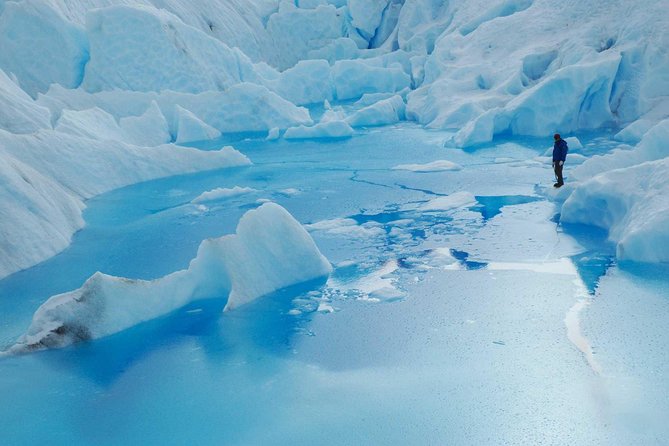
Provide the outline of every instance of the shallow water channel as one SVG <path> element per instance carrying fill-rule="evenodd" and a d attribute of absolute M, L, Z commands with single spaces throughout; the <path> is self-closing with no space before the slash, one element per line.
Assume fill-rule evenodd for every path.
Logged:
<path fill-rule="evenodd" d="M 199 302 L 116 335 L 66 349 L 0 359 L 0 444 L 196 444 L 200 445 L 305 444 L 669 444 L 669 372 L 669 276 L 667 268 L 617 264 L 604 234 L 592 228 L 561 226 L 556 205 L 544 196 L 552 182 L 550 165 L 537 159 L 551 142 L 530 139 L 503 141 L 466 151 L 442 147 L 446 134 L 404 124 L 367 131 L 350 139 L 329 141 L 269 142 L 252 135 L 199 146 L 206 150 L 229 143 L 252 159 L 252 166 L 156 180 L 117 190 L 90 200 L 84 216 L 87 224 L 66 251 L 41 264 L 0 281 L 0 344 L 6 348 L 26 329 L 36 308 L 50 296 L 77 288 L 95 271 L 126 277 L 152 279 L 186 267 L 203 239 L 233 232 L 241 214 L 268 199 L 283 205 L 306 227 L 335 270 L 327 284 L 318 288 L 294 287 L 222 314 L 225 297 Z M 448 159 L 461 169 L 426 173 L 394 169 L 397 165 L 425 163 Z M 254 189 L 238 196 L 197 203 L 190 202 L 205 191 L 236 186 Z M 607 135 L 582 135 L 586 156 L 611 148 Z M 435 210 L 433 200 L 467 192 L 477 201 Z"/>

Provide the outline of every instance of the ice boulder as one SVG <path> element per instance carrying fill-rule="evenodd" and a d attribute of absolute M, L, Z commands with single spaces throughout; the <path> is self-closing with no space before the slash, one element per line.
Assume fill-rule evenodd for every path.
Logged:
<path fill-rule="evenodd" d="M 201 120 L 191 112 L 177 105 L 176 107 L 177 119 L 177 130 L 176 143 L 182 143 L 209 140 L 218 138 L 221 136 L 221 132 Z"/>
<path fill-rule="evenodd" d="M 242 81 L 259 81 L 251 62 L 240 50 L 231 48 L 220 41 L 191 26 L 186 25 L 176 16 L 166 11 L 147 6 L 113 6 L 92 10 L 87 14 L 86 29 L 90 44 L 90 61 L 86 66 L 83 87 L 92 92 L 117 88 L 140 91 L 156 91 L 169 90 L 194 93 L 212 90 L 222 90 Z"/>
<path fill-rule="evenodd" d="M 337 99 L 341 100 L 358 98 L 367 93 L 397 92 L 402 90 L 411 86 L 411 79 L 400 64 L 393 64 L 387 67 L 379 66 L 365 60 L 342 60 L 334 64 L 333 71 L 333 78 L 335 86 Z"/>
<path fill-rule="evenodd" d="M 450 195 L 439 197 L 431 200 L 419 207 L 420 211 L 428 212 L 441 211 L 448 211 L 459 208 L 475 206 L 477 203 L 475 196 L 469 192 L 461 191 L 462 192 L 457 192 Z"/>
<path fill-rule="evenodd" d="M 226 310 L 231 310 L 282 288 L 319 279 L 325 280 L 332 270 L 331 265 L 320 252 L 306 230 L 283 208 L 273 203 L 268 203 L 246 213 L 240 220 L 235 234 L 203 241 L 188 268 L 151 281 L 128 279 L 96 273 L 79 289 L 51 297 L 37 310 L 27 331 L 9 351 L 15 354 L 50 348 L 56 348 L 113 334 L 143 322 L 159 317 L 198 299 L 227 297 Z"/>
<path fill-rule="evenodd" d="M 313 9 L 297 8 L 293 2 L 281 2 L 279 10 L 269 17 L 266 28 L 270 38 L 275 43 L 276 51 L 269 55 L 268 62 L 279 69 L 284 70 L 293 66 L 300 60 L 306 59 L 310 51 L 318 49 L 335 40 L 343 37 L 344 23 L 344 15 L 334 5 L 320 5 Z"/>
<path fill-rule="evenodd" d="M 398 165 L 392 168 L 394 170 L 403 170 L 416 172 L 421 173 L 437 172 L 448 171 L 455 171 L 463 169 L 461 166 L 457 164 L 447 160 L 438 160 L 423 164 L 406 164 Z"/>
<path fill-rule="evenodd" d="M 357 111 L 345 120 L 353 127 L 366 126 L 375 126 L 391 124 L 404 120 L 405 116 L 405 103 L 401 96 L 397 95 L 384 99 Z"/>
<path fill-rule="evenodd" d="M 251 193 L 258 192 L 257 190 L 249 187 L 244 187 L 236 186 L 232 188 L 218 188 L 208 191 L 204 192 L 190 202 L 194 204 L 218 200 L 234 197 Z"/>
<path fill-rule="evenodd" d="M 644 163 L 628 168 L 613 170 L 596 176 L 580 184 L 562 206 L 561 217 L 562 222 L 593 225 L 607 230 L 609 239 L 617 245 L 617 259 L 644 262 L 669 262 L 669 198 L 669 157 L 660 160 Z"/>
<path fill-rule="evenodd" d="M 23 89 L 34 97 L 40 92 L 45 92 L 53 82 L 68 88 L 75 88 L 82 82 L 84 67 L 88 60 L 88 43 L 83 30 L 67 20 L 58 12 L 50 7 L 47 1 L 10 1 L 0 3 L 0 68 L 15 75 Z"/>
<path fill-rule="evenodd" d="M 56 131 L 76 136 L 93 139 L 106 140 L 125 141 L 125 136 L 123 131 L 119 126 L 113 116 L 99 108 L 95 107 L 90 109 L 79 111 L 64 110 L 60 118 L 55 126 Z"/>
<path fill-rule="evenodd" d="M 332 121 L 322 122 L 310 127 L 304 126 L 292 127 L 286 130 L 284 134 L 284 139 L 299 139 L 322 138 L 342 138 L 351 137 L 354 133 L 354 131 L 347 122 L 333 120 Z"/>
<path fill-rule="evenodd" d="M 669 156 L 669 147 L 666 142 L 669 141 L 669 119 L 666 119 L 653 126 L 650 130 L 646 132 L 642 139 L 634 149 L 624 148 L 619 148 L 608 154 L 593 157 L 587 160 L 580 166 L 572 170 L 571 175 L 574 178 L 580 180 L 587 180 L 599 174 L 610 170 L 624 168 L 628 167 L 648 161 L 658 160 Z"/>
<path fill-rule="evenodd" d="M 213 91 L 196 94 L 165 92 L 158 96 L 158 103 L 164 112 L 172 129 L 178 128 L 177 105 L 188 110 L 208 125 L 224 133 L 249 132 L 256 132 L 267 131 L 273 128 L 285 129 L 297 125 L 309 125 L 313 123 L 307 109 L 295 105 L 263 86 L 250 83 L 239 83 L 223 91 Z"/>
<path fill-rule="evenodd" d="M 334 97 L 334 86 L 331 74 L 331 68 L 329 64 L 326 60 L 308 60 L 298 62 L 295 66 L 282 72 L 275 80 L 269 80 L 264 83 L 282 97 L 298 105 L 317 103 L 322 102 L 326 100 L 331 101 Z"/>
<path fill-rule="evenodd" d="M 159 107 L 154 100 L 148 108 L 141 116 L 129 116 L 120 118 L 119 122 L 119 126 L 125 135 L 125 141 L 138 146 L 156 146 L 162 144 L 169 143 L 172 139 L 167 122 Z"/>
<path fill-rule="evenodd" d="M 650 130 L 655 124 L 655 120 L 645 119 L 642 118 L 635 121 L 627 126 L 622 130 L 615 135 L 614 139 L 623 142 L 633 144 L 640 142 L 644 134 Z"/>
<path fill-rule="evenodd" d="M 13 133 L 31 133 L 37 131 L 38 129 L 51 128 L 49 110 L 37 104 L 6 75 L 4 71 L 0 70 L 0 129 L 6 130 Z"/>

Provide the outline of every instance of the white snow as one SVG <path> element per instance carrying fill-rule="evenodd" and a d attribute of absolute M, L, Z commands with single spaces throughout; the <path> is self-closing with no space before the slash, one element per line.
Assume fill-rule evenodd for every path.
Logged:
<path fill-rule="evenodd" d="M 168 313 L 198 299 L 228 296 L 226 310 L 231 310 L 279 289 L 313 280 L 326 278 L 332 270 L 331 265 L 322 255 L 308 234 L 286 210 L 276 204 L 268 203 L 245 214 L 240 220 L 235 234 L 203 241 L 188 268 L 151 281 L 113 277 L 99 272 L 90 277 L 82 287 L 76 290 L 51 297 L 35 313 L 31 324 L 27 331 L 9 351 L 20 353 L 47 348 L 60 348 L 74 343 L 107 336 Z"/>
<path fill-rule="evenodd" d="M 404 170 L 425 173 L 430 172 L 453 171 L 460 170 L 463 168 L 457 164 L 447 160 L 438 160 L 423 164 L 408 164 L 398 165 L 392 168 L 395 170 Z"/>
<path fill-rule="evenodd" d="M 195 114 L 177 105 L 175 106 L 177 117 L 177 132 L 176 143 L 182 143 L 215 139 L 221 137 L 221 132 L 199 119 Z"/>
<path fill-rule="evenodd" d="M 125 134 L 125 140 L 133 144 L 141 146 L 154 146 L 170 142 L 172 139 L 167 122 L 158 105 L 154 100 L 148 108 L 141 116 L 128 116 L 120 118 L 119 122 L 119 126 Z M 176 141 L 180 143 L 185 141 Z"/>
<path fill-rule="evenodd" d="M 669 262 L 669 200 L 666 195 L 669 191 L 669 157 L 660 160 L 644 163 L 628 168 L 609 171 L 581 183 L 563 205 L 561 219 L 566 222 L 590 224 L 608 230 L 609 239 L 617 245 L 617 257 L 621 260 L 631 260 L 643 262 Z"/>
<path fill-rule="evenodd" d="M 0 70 L 0 129 L 15 133 L 31 133 L 43 128 L 51 128 L 49 110 L 43 107 L 38 105 L 22 90 L 7 75 L 4 71 Z"/>
<path fill-rule="evenodd" d="M 384 230 L 380 227 L 371 222 L 360 225 L 354 220 L 349 218 L 334 218 L 336 219 L 324 220 L 304 226 L 310 232 L 318 232 L 333 236 L 342 236 L 356 238 L 365 238 L 381 236 L 385 234 Z"/>
<path fill-rule="evenodd" d="M 236 186 L 232 188 L 217 188 L 203 193 L 191 201 L 191 203 L 199 203 L 224 199 L 242 195 L 250 193 L 257 192 L 257 190 L 253 188 Z"/>
<path fill-rule="evenodd" d="M 320 138 L 341 138 L 353 136 L 354 131 L 349 124 L 343 121 L 328 121 L 326 122 L 321 122 L 313 126 L 309 127 L 302 125 L 301 126 L 288 128 L 283 135 L 285 139 L 297 139 Z"/>
<path fill-rule="evenodd" d="M 354 114 L 347 118 L 347 122 L 353 127 L 364 126 L 374 126 L 392 124 L 404 120 L 405 116 L 405 103 L 401 96 L 395 95 L 389 98 L 381 100 L 373 104 L 356 111 Z"/>
<path fill-rule="evenodd" d="M 433 199 L 422 205 L 418 209 L 421 211 L 447 211 L 464 207 L 470 207 L 476 205 L 477 201 L 473 194 L 462 190 L 461 192 L 457 192 L 450 195 Z"/>

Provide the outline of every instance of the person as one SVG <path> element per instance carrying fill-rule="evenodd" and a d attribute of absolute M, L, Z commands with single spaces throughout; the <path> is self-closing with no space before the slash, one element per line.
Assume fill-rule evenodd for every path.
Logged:
<path fill-rule="evenodd" d="M 568 150 L 568 146 L 566 141 L 561 138 L 560 134 L 556 133 L 554 136 L 553 158 L 553 166 L 555 174 L 557 181 L 554 185 L 555 188 L 558 188 L 564 185 L 563 173 L 563 169 L 567 154 Z"/>

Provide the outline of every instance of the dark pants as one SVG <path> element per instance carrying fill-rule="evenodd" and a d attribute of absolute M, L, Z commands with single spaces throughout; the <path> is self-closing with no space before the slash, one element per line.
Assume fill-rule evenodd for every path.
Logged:
<path fill-rule="evenodd" d="M 564 165 L 560 165 L 560 161 L 556 161 L 552 164 L 554 164 L 554 171 L 557 178 L 557 184 L 562 185 L 564 184 L 563 175 L 563 169 Z"/>

